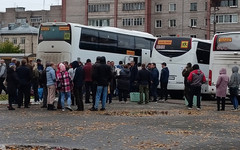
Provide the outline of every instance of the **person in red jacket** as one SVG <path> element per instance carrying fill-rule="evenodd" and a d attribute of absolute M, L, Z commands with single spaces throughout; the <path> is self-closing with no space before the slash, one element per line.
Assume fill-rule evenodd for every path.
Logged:
<path fill-rule="evenodd" d="M 187 79 L 190 84 L 190 94 L 189 98 L 190 98 L 188 106 L 189 109 L 192 109 L 193 102 L 193 98 L 195 94 L 197 97 L 197 109 L 200 110 L 201 108 L 200 100 L 201 94 L 201 88 L 202 84 L 206 82 L 206 78 L 203 72 L 199 69 L 199 65 L 196 64 L 193 66 L 193 70 L 190 74 Z"/>
<path fill-rule="evenodd" d="M 85 98 L 85 103 L 91 103 L 89 99 L 90 99 L 90 93 L 92 90 L 92 84 L 93 86 L 92 81 L 92 67 L 91 60 L 89 59 L 87 59 L 86 63 L 83 69 L 85 74 L 85 80 L 84 78 L 85 84 L 86 93 Z"/>

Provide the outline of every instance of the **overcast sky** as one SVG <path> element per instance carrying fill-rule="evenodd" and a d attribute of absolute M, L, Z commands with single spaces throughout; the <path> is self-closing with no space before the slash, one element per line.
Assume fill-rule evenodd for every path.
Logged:
<path fill-rule="evenodd" d="M 44 9 L 45 10 L 49 10 L 51 5 L 61 5 L 62 0 L 0 0 L 0 12 L 4 12 L 6 11 L 5 8 L 20 7 L 25 7 L 27 11 L 28 10 L 40 10 Z M 45 6 L 44 4 L 45 1 Z"/>

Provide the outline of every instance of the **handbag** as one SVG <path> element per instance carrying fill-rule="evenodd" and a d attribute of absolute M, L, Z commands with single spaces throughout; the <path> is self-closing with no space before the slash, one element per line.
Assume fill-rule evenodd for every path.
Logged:
<path fill-rule="evenodd" d="M 61 90 L 62 88 L 62 83 L 59 79 L 59 81 L 57 81 L 57 90 Z M 61 72 L 62 78 L 63 80 L 63 76 Z"/>

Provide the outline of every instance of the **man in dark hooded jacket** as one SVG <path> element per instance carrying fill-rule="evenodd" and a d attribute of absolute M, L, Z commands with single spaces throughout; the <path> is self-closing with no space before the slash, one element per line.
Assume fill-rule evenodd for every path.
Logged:
<path fill-rule="evenodd" d="M 96 81 L 97 85 L 96 100 L 94 108 L 92 111 L 97 111 L 98 109 L 99 100 L 100 100 L 102 94 L 102 108 L 100 110 L 104 111 L 105 110 L 105 106 L 107 97 L 108 84 L 110 83 L 112 76 L 111 67 L 106 64 L 106 60 L 104 56 L 100 58 L 100 66 L 99 64 L 96 68 L 96 71 L 93 75 L 93 77 Z"/>
<path fill-rule="evenodd" d="M 95 105 L 96 94 L 97 88 L 97 82 L 95 77 L 97 76 L 97 68 L 100 64 L 100 60 L 101 58 L 99 55 L 96 59 L 96 61 L 94 65 L 92 67 L 92 104 L 93 102 L 92 108 L 89 109 L 92 111 L 96 110 L 95 109 L 94 107 Z"/>
<path fill-rule="evenodd" d="M 79 111 L 84 111 L 83 98 L 83 94 L 82 89 L 84 82 L 84 72 L 83 68 L 79 65 L 78 61 L 74 61 L 73 63 L 72 61 L 72 66 L 74 70 L 74 76 L 73 80 L 74 86 L 73 88 L 74 94 L 78 108 L 76 109 Z"/>

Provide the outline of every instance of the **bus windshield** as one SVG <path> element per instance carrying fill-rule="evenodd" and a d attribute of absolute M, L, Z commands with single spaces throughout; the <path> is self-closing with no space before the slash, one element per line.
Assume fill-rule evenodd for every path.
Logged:
<path fill-rule="evenodd" d="M 184 54 L 190 50 L 191 48 L 191 38 L 182 38 L 174 37 L 170 37 L 168 38 L 158 38 L 157 43 L 156 41 L 155 49 L 161 54 L 168 57 L 175 57 L 180 56 Z"/>
<path fill-rule="evenodd" d="M 70 26 L 66 26 L 60 25 L 62 26 L 41 26 L 40 28 L 39 35 L 38 40 L 39 38 L 38 43 L 39 43 L 43 41 L 65 41 L 69 43 L 70 45 L 71 43 L 71 30 Z"/>
<path fill-rule="evenodd" d="M 240 51 L 240 47 L 239 43 L 240 39 L 240 33 L 232 33 L 234 34 L 218 35 L 215 39 L 215 49 L 216 47 L 215 51 Z"/>

